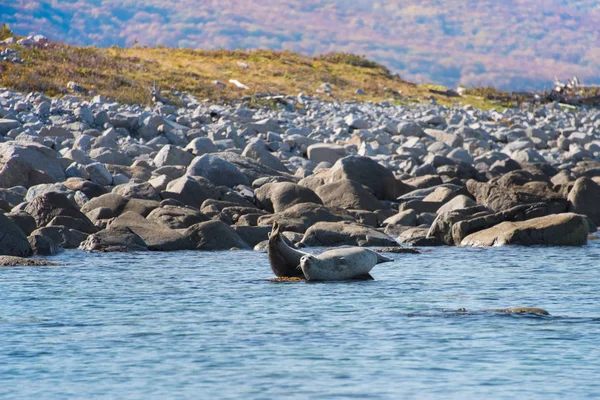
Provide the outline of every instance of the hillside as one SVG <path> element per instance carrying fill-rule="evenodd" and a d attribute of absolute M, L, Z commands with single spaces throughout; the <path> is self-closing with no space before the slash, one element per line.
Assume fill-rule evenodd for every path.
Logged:
<path fill-rule="evenodd" d="M 392 74 L 383 66 L 359 56 L 345 53 L 336 53 L 315 57 L 307 57 L 291 52 L 279 52 L 268 50 L 247 51 L 174 49 L 165 47 L 103 48 L 71 46 L 63 43 L 51 42 L 46 45 L 27 48 L 16 45 L 11 45 L 23 62 L 19 63 L 0 61 L 0 85 L 23 92 L 37 91 L 51 95 L 68 94 L 67 84 L 72 81 L 83 87 L 89 95 L 98 94 L 126 103 L 147 103 L 152 99 L 148 89 L 155 81 L 162 90 L 187 92 L 202 98 L 227 101 L 259 94 L 284 95 L 296 95 L 301 93 L 330 100 L 349 100 L 372 101 L 392 100 L 401 103 L 428 101 L 433 99 L 442 104 L 456 102 L 457 98 L 431 93 L 435 86 L 417 85 L 407 82 Z M 476 96 L 466 96 L 458 100 L 465 104 L 487 107 L 492 105 Z M 249 88 L 243 90 L 228 81 L 237 80 Z M 363 93 L 357 94 L 358 88 Z"/>
<path fill-rule="evenodd" d="M 600 83 L 600 50 L 596 44 L 600 42 L 600 3 L 584 0 L 549 0 L 541 2 L 522 0 L 497 1 L 489 0 L 459 2 L 444 0 L 343 1 L 339 0 L 249 0 L 245 1 L 223 0 L 184 1 L 169 3 L 152 0 L 129 2 L 110 0 L 73 0 L 61 2 L 45 0 L 0 0 L 0 20 L 6 21 L 19 34 L 43 33 L 55 39 L 81 45 L 130 47 L 136 40 L 142 45 L 213 49 L 261 48 L 279 51 L 288 50 L 312 56 L 332 52 L 347 52 L 363 55 L 388 67 L 406 80 L 417 82 L 436 82 L 451 87 L 458 85 L 491 86 L 515 90 L 550 88 L 554 76 L 564 79 L 576 75 L 585 83 Z"/>

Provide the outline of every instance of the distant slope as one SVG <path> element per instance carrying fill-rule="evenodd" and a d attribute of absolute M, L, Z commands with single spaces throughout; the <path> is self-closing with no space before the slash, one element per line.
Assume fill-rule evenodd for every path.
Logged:
<path fill-rule="evenodd" d="M 481 108 L 500 108 L 511 103 L 490 101 L 485 98 L 491 92 L 485 89 L 478 90 L 459 98 L 433 92 L 440 87 L 409 83 L 390 73 L 388 69 L 365 58 L 347 53 L 334 53 L 323 56 L 307 57 L 288 51 L 280 52 L 268 50 L 197 50 L 162 47 L 148 48 L 104 48 L 72 46 L 64 43 L 51 42 L 42 48 L 23 48 L 17 45 L 10 46 L 18 51 L 18 56 L 23 62 L 0 61 L 0 86 L 23 92 L 42 92 L 52 96 L 71 93 L 66 84 L 72 81 L 85 89 L 85 93 L 75 93 L 89 97 L 98 94 L 121 102 L 133 104 L 147 104 L 152 101 L 148 88 L 156 82 L 166 96 L 177 102 L 176 92 L 190 93 L 201 99 L 230 102 L 243 98 L 253 107 L 274 107 L 279 101 L 277 95 L 295 96 L 299 93 L 331 101 L 390 101 L 401 104 L 435 100 L 441 104 L 471 105 Z M 238 87 L 229 80 L 236 80 L 247 86 L 246 90 Z"/>
<path fill-rule="evenodd" d="M 339 51 L 363 54 L 389 67 L 407 80 L 423 82 L 437 82 L 447 85 L 492 85 L 503 88 L 526 89 L 549 87 L 555 75 L 564 78 L 577 74 L 583 82 L 594 83 L 600 80 L 600 2 L 587 0 L 466 0 L 462 1 L 446 0 L 216 0 L 166 2 L 157 0 L 71 0 L 65 1 L 35 0 L 0 0 L 0 20 L 7 22 L 17 34 L 43 33 L 55 39 L 83 45 L 112 46 L 131 46 L 136 39 L 140 44 L 210 49 L 263 48 L 279 50 L 286 49 L 310 55 Z"/>

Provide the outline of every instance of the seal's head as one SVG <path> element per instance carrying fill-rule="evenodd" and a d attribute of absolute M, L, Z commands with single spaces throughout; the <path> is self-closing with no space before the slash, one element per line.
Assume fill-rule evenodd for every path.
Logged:
<path fill-rule="evenodd" d="M 314 262 L 317 258 L 311 255 L 304 255 L 300 260 L 300 266 L 297 268 L 301 268 L 304 272 L 304 270 L 310 270 L 311 266 L 314 265 Z"/>

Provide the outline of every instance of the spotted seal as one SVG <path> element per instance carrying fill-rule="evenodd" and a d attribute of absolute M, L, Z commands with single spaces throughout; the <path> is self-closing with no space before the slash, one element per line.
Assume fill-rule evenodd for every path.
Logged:
<path fill-rule="evenodd" d="M 278 223 L 274 223 L 271 232 L 269 236 L 267 252 L 271 268 L 277 277 L 292 277 L 305 278 L 302 270 L 298 268 L 302 257 L 309 254 L 298 250 L 290 245 L 280 231 L 280 227 Z"/>
<path fill-rule="evenodd" d="M 376 264 L 393 261 L 393 259 L 388 258 L 369 249 L 357 247 L 341 248 L 327 251 L 317 256 L 309 255 L 304 255 L 300 261 L 300 265 L 305 277 L 309 281 L 322 281 L 345 280 L 365 278 L 370 279 L 369 273 Z"/>

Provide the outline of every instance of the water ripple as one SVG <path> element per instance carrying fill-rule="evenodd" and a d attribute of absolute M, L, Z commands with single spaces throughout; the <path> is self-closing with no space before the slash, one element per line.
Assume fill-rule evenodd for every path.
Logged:
<path fill-rule="evenodd" d="M 503 248 L 481 249 L 436 248 L 419 255 L 390 254 L 396 262 L 380 265 L 373 271 L 374 281 L 343 283 L 272 282 L 266 254 L 246 251 L 113 254 L 90 254 L 70 250 L 54 258 L 68 265 L 61 267 L 2 268 L 0 278 L 0 398 L 217 398 L 221 399 L 322 398 L 394 399 L 399 398 L 578 398 L 599 396 L 600 340 L 600 242 L 581 248 Z M 485 311 L 513 306 L 530 306 L 548 309 L 550 316 Z"/>

